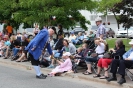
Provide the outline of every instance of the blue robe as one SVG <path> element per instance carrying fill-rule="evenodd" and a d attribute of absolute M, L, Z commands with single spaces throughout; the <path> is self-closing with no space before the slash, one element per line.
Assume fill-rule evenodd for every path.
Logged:
<path fill-rule="evenodd" d="M 43 29 L 43 30 L 40 31 L 32 41 L 31 39 L 31 41 L 25 49 L 26 50 L 31 54 L 32 54 L 35 60 L 38 60 L 41 55 L 44 48 L 44 47 L 49 39 L 49 35 L 48 30 Z M 51 55 L 52 54 L 52 50 L 49 42 L 46 47 L 48 51 L 50 54 Z M 35 48 L 33 51 L 31 50 L 34 46 Z"/>

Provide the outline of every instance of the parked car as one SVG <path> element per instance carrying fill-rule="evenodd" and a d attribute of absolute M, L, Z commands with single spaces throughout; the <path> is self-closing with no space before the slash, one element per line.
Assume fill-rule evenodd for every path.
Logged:
<path fill-rule="evenodd" d="M 34 36 L 33 30 L 35 29 L 33 28 L 26 28 L 25 30 L 26 34 L 30 36 Z"/>
<path fill-rule="evenodd" d="M 85 30 L 83 28 L 79 27 L 75 27 L 73 30 L 76 36 L 79 32 L 85 33 Z"/>
<path fill-rule="evenodd" d="M 115 32 L 112 28 L 106 27 L 105 26 L 106 30 L 106 36 L 107 38 L 110 37 L 114 38 L 115 36 Z"/>
<path fill-rule="evenodd" d="M 98 26 L 94 25 L 92 25 L 90 31 L 92 31 L 95 35 L 98 28 Z"/>
<path fill-rule="evenodd" d="M 116 37 L 119 38 L 125 38 L 130 37 L 128 38 L 133 38 L 133 27 L 130 27 L 130 28 L 125 30 L 125 28 L 118 29 L 120 30 L 116 33 Z M 127 30 L 128 30 L 128 34 L 127 35 Z"/>
<path fill-rule="evenodd" d="M 68 29 L 63 29 L 64 35 L 65 37 L 69 35 L 69 33 Z"/>

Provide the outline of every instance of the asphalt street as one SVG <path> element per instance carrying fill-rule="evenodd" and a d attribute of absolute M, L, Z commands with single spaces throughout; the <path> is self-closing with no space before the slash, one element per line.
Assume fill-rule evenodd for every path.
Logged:
<path fill-rule="evenodd" d="M 11 67 L 7 67 L 0 65 L 0 88 L 96 88 L 91 86 L 90 86 L 80 83 L 68 80 L 67 79 L 65 80 L 60 77 L 47 77 L 47 79 L 37 79 L 36 80 L 35 75 L 34 73 L 19 69 L 15 69 Z"/>

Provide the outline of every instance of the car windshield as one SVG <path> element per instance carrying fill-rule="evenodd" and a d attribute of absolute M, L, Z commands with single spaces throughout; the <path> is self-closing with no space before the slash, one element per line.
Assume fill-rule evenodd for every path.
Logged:
<path fill-rule="evenodd" d="M 111 28 L 106 28 L 106 31 L 109 31 L 110 29 Z"/>
<path fill-rule="evenodd" d="M 26 31 L 29 32 L 33 32 L 33 29 L 35 28 L 26 28 Z"/>
<path fill-rule="evenodd" d="M 120 30 L 125 30 L 125 28 L 121 28 Z M 133 28 L 129 28 L 128 30 L 133 30 Z"/>
<path fill-rule="evenodd" d="M 98 27 L 96 26 L 92 26 L 91 30 L 97 30 Z"/>
<path fill-rule="evenodd" d="M 63 29 L 64 33 L 65 32 L 69 31 L 67 29 Z"/>
<path fill-rule="evenodd" d="M 74 28 L 74 30 L 78 31 L 82 31 L 84 29 L 80 28 Z"/>

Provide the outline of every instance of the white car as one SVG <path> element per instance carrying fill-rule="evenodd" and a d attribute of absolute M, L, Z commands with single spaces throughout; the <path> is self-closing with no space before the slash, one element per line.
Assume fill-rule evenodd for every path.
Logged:
<path fill-rule="evenodd" d="M 34 31 L 33 33 L 34 28 L 26 28 L 25 30 L 26 34 L 31 35 L 29 36 L 34 36 Z"/>
<path fill-rule="evenodd" d="M 129 38 L 133 38 L 133 27 L 130 27 L 127 31 L 127 28 L 125 31 L 125 28 L 120 29 L 116 34 L 116 37 L 119 38 L 124 38 L 122 37 L 127 38 L 128 37 Z M 127 32 L 128 30 L 128 34 Z"/>

